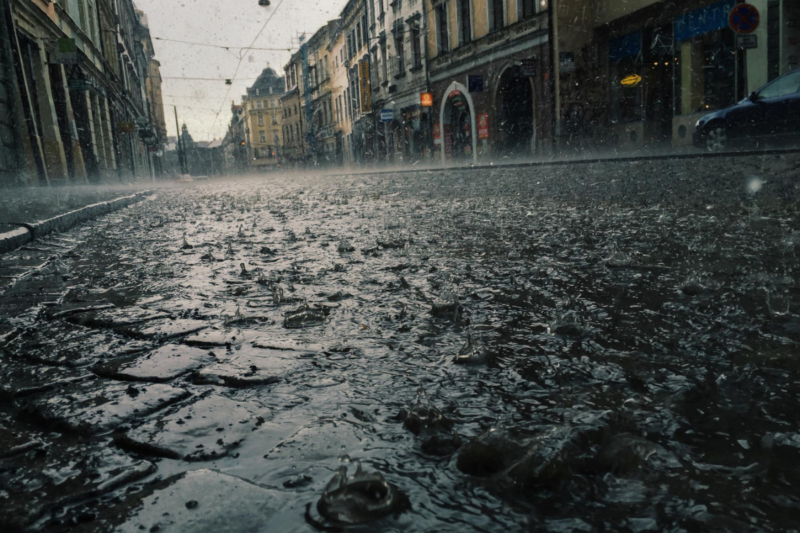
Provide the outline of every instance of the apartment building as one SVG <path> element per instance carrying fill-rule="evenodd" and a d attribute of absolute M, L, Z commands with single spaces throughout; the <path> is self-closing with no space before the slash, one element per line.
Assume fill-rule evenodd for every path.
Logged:
<path fill-rule="evenodd" d="M 434 142 L 442 161 L 479 161 L 494 158 L 526 156 L 548 150 L 552 141 L 551 84 L 551 51 L 549 45 L 548 0 L 425 0 L 428 26 L 429 73 L 434 100 L 433 114 Z"/>
<path fill-rule="evenodd" d="M 431 116 L 429 108 L 421 106 L 421 94 L 428 92 L 426 47 L 427 19 L 423 16 L 424 4 L 423 0 L 405 0 L 401 1 L 375 0 L 372 14 L 371 68 L 373 107 L 379 120 L 377 124 L 377 159 L 397 163 L 414 163 L 430 155 L 431 141 Z"/>
<path fill-rule="evenodd" d="M 245 138 L 250 170 L 260 172 L 275 170 L 280 167 L 281 152 L 284 145 L 282 128 L 283 112 L 281 98 L 285 91 L 285 81 L 270 67 L 264 69 L 259 77 L 252 86 L 247 89 L 247 94 L 243 99 Z"/>

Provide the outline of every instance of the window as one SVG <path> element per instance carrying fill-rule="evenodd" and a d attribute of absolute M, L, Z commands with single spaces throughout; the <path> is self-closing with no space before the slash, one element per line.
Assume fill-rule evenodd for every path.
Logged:
<path fill-rule="evenodd" d="M 448 51 L 448 39 L 447 16 L 447 3 L 442 3 L 435 7 L 437 40 L 438 53 L 444 53 Z"/>
<path fill-rule="evenodd" d="M 785 96 L 797 93 L 800 88 L 800 72 L 796 72 L 791 74 L 790 74 L 776 80 L 762 89 L 757 95 L 761 98 L 771 98 Z"/>
<path fill-rule="evenodd" d="M 538 2 L 542 2 L 542 0 L 521 0 L 520 4 L 520 17 L 524 19 L 534 16 L 536 13 L 536 5 Z M 545 0 L 544 4 L 543 8 L 547 6 L 547 1 Z"/>
<path fill-rule="evenodd" d="M 414 64 L 414 68 L 421 68 L 422 64 L 422 56 L 421 33 L 419 27 L 414 27 L 412 30 L 412 48 Z"/>
<path fill-rule="evenodd" d="M 381 56 L 383 60 L 376 64 L 381 64 L 381 71 L 383 81 L 388 81 L 388 70 L 387 61 L 388 63 L 387 48 L 385 34 L 382 33 L 380 40 L 380 44 Z"/>
<path fill-rule="evenodd" d="M 352 31 L 347 34 L 347 57 L 352 58 L 355 54 L 355 39 L 354 32 Z"/>
<path fill-rule="evenodd" d="M 263 108 L 263 104 L 260 100 L 258 103 L 257 101 L 257 109 L 259 109 L 259 110 Z"/>
<path fill-rule="evenodd" d="M 263 126 L 264 125 L 263 114 L 259 113 L 258 118 L 258 124 L 259 126 Z"/>
<path fill-rule="evenodd" d="M 272 117 L 272 123 L 273 125 L 277 125 L 278 123 L 277 115 L 273 114 Z"/>
<path fill-rule="evenodd" d="M 356 26 L 357 45 L 355 49 L 356 52 L 361 49 L 363 45 L 362 42 L 362 35 L 361 24 L 359 21 Z"/>
<path fill-rule="evenodd" d="M 363 42 L 365 46 L 369 46 L 369 38 L 368 29 L 367 16 L 365 13 L 362 17 L 362 21 L 361 25 L 363 34 Z"/>
<path fill-rule="evenodd" d="M 395 29 L 394 37 L 395 35 L 395 41 L 397 68 L 397 76 L 404 74 L 405 70 L 404 41 L 404 32 L 402 24 Z"/>
<path fill-rule="evenodd" d="M 504 27 L 504 0 L 490 0 L 490 31 L 496 31 Z"/>
<path fill-rule="evenodd" d="M 458 39 L 459 45 L 463 45 L 468 44 L 471 40 L 471 7 L 470 9 L 471 0 L 458 0 L 458 12 L 459 32 Z"/>
<path fill-rule="evenodd" d="M 680 68 L 675 69 L 675 82 L 677 90 L 674 98 L 676 113 L 683 115 L 698 112 L 705 112 L 724 108 L 736 102 L 735 88 L 743 86 L 743 69 L 736 69 L 736 55 L 732 52 L 736 49 L 735 34 L 726 27 L 680 41 L 676 48 L 680 53 L 675 55 L 680 62 Z M 737 72 L 740 77 L 737 84 Z"/>
<path fill-rule="evenodd" d="M 262 143 L 266 142 L 266 135 L 265 131 L 260 131 L 260 140 Z"/>
<path fill-rule="evenodd" d="M 274 131 L 273 134 L 273 142 L 276 147 L 280 145 L 279 136 L 279 135 L 277 131 Z"/>

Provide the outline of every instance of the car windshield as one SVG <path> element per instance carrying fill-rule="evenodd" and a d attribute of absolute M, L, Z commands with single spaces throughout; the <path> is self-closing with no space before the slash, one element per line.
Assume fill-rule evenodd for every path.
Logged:
<path fill-rule="evenodd" d="M 758 94 L 760 98 L 767 98 L 778 97 L 796 94 L 800 88 L 800 72 L 796 72 L 785 76 L 773 82 L 762 89 Z"/>
<path fill-rule="evenodd" d="M 0 0 L 0 532 L 82 533 L 351 532 L 797 532 L 800 525 L 800 0 Z"/>

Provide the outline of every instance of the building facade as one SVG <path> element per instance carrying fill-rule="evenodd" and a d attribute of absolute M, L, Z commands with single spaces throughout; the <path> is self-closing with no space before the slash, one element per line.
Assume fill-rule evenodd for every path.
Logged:
<path fill-rule="evenodd" d="M 284 143 L 282 129 L 282 109 L 281 98 L 285 91 L 285 81 L 273 69 L 269 68 L 264 69 L 252 87 L 247 88 L 247 94 L 243 99 L 243 111 L 245 119 L 245 137 L 249 160 L 250 170 L 258 172 L 272 171 L 280 168 L 280 160 Z"/>
<path fill-rule="evenodd" d="M 348 162 L 352 164 L 373 164 L 375 159 L 375 140 L 376 134 L 374 109 L 372 105 L 371 64 L 369 49 L 370 33 L 368 10 L 370 4 L 361 0 L 351 0 L 345 5 L 340 18 L 340 29 L 344 42 L 339 52 L 338 60 L 346 73 L 347 83 L 344 89 L 344 112 L 349 125 L 349 132 L 343 136 L 347 148 Z"/>
<path fill-rule="evenodd" d="M 155 53 L 143 22 L 144 14 L 136 12 L 131 0 L 68 0 L 57 2 L 46 0 L 10 0 L 3 2 L 0 37 L 4 63 L 15 67 L 5 69 L 1 81 L 10 93 L 4 102 L 13 104 L 10 114 L 17 134 L 13 144 L 14 182 L 18 184 L 50 184 L 111 181 L 154 178 L 153 167 L 145 148 L 144 135 L 137 135 L 137 131 L 157 131 L 156 116 L 151 113 L 146 86 L 148 75 L 156 76 L 159 66 L 149 64 Z M 144 51 L 149 41 L 149 52 Z"/>
<path fill-rule="evenodd" d="M 551 50 L 549 44 L 549 0 L 426 0 L 428 19 L 429 72 L 434 100 L 433 109 L 434 143 L 442 161 L 472 161 L 529 156 L 549 151 L 552 135 L 551 90 Z"/>
<path fill-rule="evenodd" d="M 431 156 L 432 140 L 430 133 L 432 129 L 430 108 L 421 106 L 421 94 L 429 92 L 428 61 L 426 50 L 427 18 L 423 16 L 424 3 L 420 1 L 404 1 L 375 0 L 371 28 L 372 38 L 370 47 L 373 108 L 376 112 L 376 158 L 392 163 L 415 163 Z"/>
<path fill-rule="evenodd" d="M 735 32 L 729 27 L 729 13 L 740 0 L 632 0 L 627 2 L 573 0 L 558 2 L 557 16 L 559 57 L 558 70 L 559 142 L 566 148 L 600 147 L 633 151 L 646 147 L 682 148 L 691 145 L 693 126 L 700 117 L 709 112 L 732 105 L 769 81 L 798 67 L 800 52 L 800 3 L 782 0 L 751 0 L 761 15 L 761 23 L 755 34 L 757 46 L 751 49 L 739 48 Z"/>
<path fill-rule="evenodd" d="M 299 52 L 293 54 L 289 63 L 284 67 L 285 77 L 285 92 L 281 99 L 284 142 L 283 159 L 288 166 L 295 167 L 305 164 L 309 155 L 307 149 L 305 140 L 306 126 L 305 113 L 301 93 L 304 89 L 302 60 Z"/>

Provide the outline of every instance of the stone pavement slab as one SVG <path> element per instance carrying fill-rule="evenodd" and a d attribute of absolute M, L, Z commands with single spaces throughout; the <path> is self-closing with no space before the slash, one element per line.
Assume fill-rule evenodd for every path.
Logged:
<path fill-rule="evenodd" d="M 123 381 L 156 382 L 167 382 L 213 363 L 217 360 L 208 350 L 175 344 L 168 344 L 148 353 L 132 358 L 124 358 L 125 360 L 115 360 L 93 368 L 94 372 L 99 375 Z"/>
<path fill-rule="evenodd" d="M 153 340 L 167 340 L 185 336 L 195 333 L 209 327 L 210 323 L 202 320 L 186 319 L 177 319 L 173 320 L 163 320 L 145 323 L 144 325 L 121 328 L 118 330 L 124 333 L 139 338 Z"/>
<path fill-rule="evenodd" d="M 136 307 L 128 307 L 126 308 L 113 308 L 74 314 L 70 315 L 67 319 L 71 323 L 94 328 L 111 328 L 126 327 L 148 322 L 154 320 L 171 318 L 167 313 Z"/>
<path fill-rule="evenodd" d="M 230 345 L 238 345 L 255 339 L 263 335 L 261 332 L 245 329 L 234 328 L 221 330 L 215 329 L 208 329 L 187 337 L 182 341 L 186 344 L 197 346 L 216 347 Z"/>
<path fill-rule="evenodd" d="M 0 399 L 13 399 L 28 396 L 47 391 L 56 387 L 66 385 L 74 381 L 88 378 L 91 374 L 84 368 L 77 368 L 66 366 L 43 365 L 32 363 L 27 360 L 0 355 Z"/>
<path fill-rule="evenodd" d="M 26 406 L 24 411 L 45 424 L 81 433 L 96 434 L 104 434 L 112 431 L 122 424 L 138 421 L 144 417 L 190 396 L 189 391 L 163 384 L 155 384 L 147 385 L 110 382 L 104 379 L 97 378 L 72 384 L 65 388 L 48 392 L 30 401 Z"/>
<path fill-rule="evenodd" d="M 25 453 L 0 460 L 0 530 L 8 532 L 22 531 L 36 520 L 57 512 L 65 505 L 99 496 L 121 486 L 143 478 L 155 471 L 155 465 L 148 461 L 137 460 L 115 449 L 100 443 L 80 443 L 76 442 L 60 443 L 45 438 L 40 446 L 32 447 Z"/>
<path fill-rule="evenodd" d="M 10 354 L 30 362 L 54 366 L 78 367 L 92 364 L 105 359 L 137 353 L 152 347 L 149 343 L 130 339 L 110 332 L 94 330 L 62 322 L 40 322 L 36 329 L 29 329 L 13 339 L 3 348 Z"/>
<path fill-rule="evenodd" d="M 302 515 L 304 505 L 297 501 L 294 494 L 267 489 L 239 478 L 211 470 L 188 471 L 168 484 L 136 499 L 136 507 L 115 530 L 116 533 L 139 533 L 143 531 L 157 531 L 161 533 L 202 533 L 277 532 L 308 531 L 307 525 L 298 529 L 298 515 Z"/>
<path fill-rule="evenodd" d="M 231 387 L 247 387 L 275 383 L 300 368 L 303 363 L 301 359 L 303 352 L 287 351 L 264 349 L 245 346 L 236 349 L 221 357 L 222 361 L 204 368 L 198 372 L 195 382 L 199 384 L 206 384 L 221 385 Z"/>
<path fill-rule="evenodd" d="M 244 439 L 259 432 L 269 413 L 264 409 L 254 404 L 236 401 L 223 397 L 211 395 L 192 403 L 175 408 L 126 433 L 118 442 L 123 447 L 145 453 L 177 459 L 192 461 L 214 460 L 227 455 L 241 444 Z"/>

